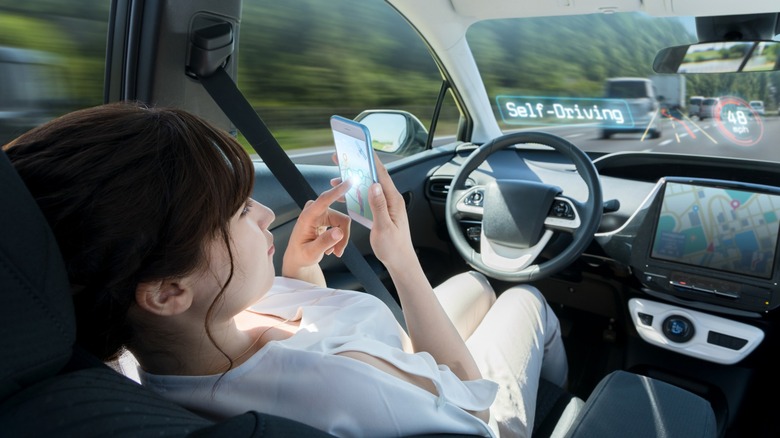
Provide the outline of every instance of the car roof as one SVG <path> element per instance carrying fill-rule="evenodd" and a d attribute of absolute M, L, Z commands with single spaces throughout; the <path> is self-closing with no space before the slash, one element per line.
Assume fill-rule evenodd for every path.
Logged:
<path fill-rule="evenodd" d="M 407 6 L 431 12 L 436 10 L 447 9 L 462 17 L 478 21 L 483 19 L 586 14 L 598 13 L 639 12 L 655 16 L 695 16 L 706 10 L 709 16 L 777 12 L 777 3 L 770 1 L 745 1 L 739 2 L 700 0 L 696 1 L 642 0 L 626 0 L 619 2 L 599 0 L 556 1 L 534 2 L 511 0 L 430 0 L 423 2 L 416 0 L 389 0 L 390 4 Z"/>

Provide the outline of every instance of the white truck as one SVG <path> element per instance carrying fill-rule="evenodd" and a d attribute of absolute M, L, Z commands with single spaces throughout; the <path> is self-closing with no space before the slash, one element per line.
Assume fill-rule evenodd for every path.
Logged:
<path fill-rule="evenodd" d="M 658 100 L 662 108 L 665 108 L 671 112 L 678 112 L 686 106 L 686 81 L 684 75 L 674 74 L 665 74 L 663 75 L 653 75 L 649 77 L 655 88 Z"/>
<path fill-rule="evenodd" d="M 660 138 L 662 126 L 658 112 L 660 108 L 657 91 L 655 86 L 651 79 L 642 77 L 620 77 L 607 79 L 605 85 L 605 97 L 614 105 L 618 111 L 628 111 L 616 122 L 612 120 L 605 120 L 601 125 L 601 139 L 609 139 L 613 134 L 634 133 L 642 133 L 643 137 L 648 134 L 651 139 Z"/>

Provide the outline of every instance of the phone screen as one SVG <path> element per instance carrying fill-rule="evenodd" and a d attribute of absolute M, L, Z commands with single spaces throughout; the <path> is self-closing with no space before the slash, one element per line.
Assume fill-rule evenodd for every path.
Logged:
<path fill-rule="evenodd" d="M 334 115 L 331 119 L 331 124 L 342 180 L 351 180 L 351 187 L 345 196 L 348 213 L 355 221 L 371 229 L 373 217 L 368 200 L 368 190 L 371 184 L 377 180 L 369 131 L 365 126 L 354 121 Z"/>

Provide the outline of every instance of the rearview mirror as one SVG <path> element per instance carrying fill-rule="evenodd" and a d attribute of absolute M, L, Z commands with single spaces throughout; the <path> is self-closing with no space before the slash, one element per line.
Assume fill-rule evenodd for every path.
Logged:
<path fill-rule="evenodd" d="M 654 71 L 658 73 L 722 73 L 745 72 L 760 72 L 775 71 L 780 69 L 780 42 L 774 41 L 720 41 L 716 42 L 709 42 L 665 48 L 658 53 L 653 64 Z"/>

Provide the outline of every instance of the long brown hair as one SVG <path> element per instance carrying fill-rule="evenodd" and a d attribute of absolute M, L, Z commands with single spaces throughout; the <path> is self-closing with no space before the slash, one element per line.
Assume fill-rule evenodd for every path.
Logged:
<path fill-rule="evenodd" d="M 241 145 L 229 135 L 196 116 L 174 108 L 154 108 L 135 103 L 116 103 L 85 109 L 68 114 L 27 132 L 3 148 L 33 195 L 52 228 L 67 266 L 77 312 L 78 342 L 103 360 L 115 359 L 123 346 L 132 341 L 133 332 L 127 321 L 127 312 L 134 300 L 136 286 L 141 282 L 175 278 L 191 273 L 206 263 L 206 242 L 215 238 L 223 239 L 232 260 L 228 231 L 229 220 L 250 195 L 254 182 L 253 164 Z M 221 291 L 210 308 L 223 296 Z"/>

